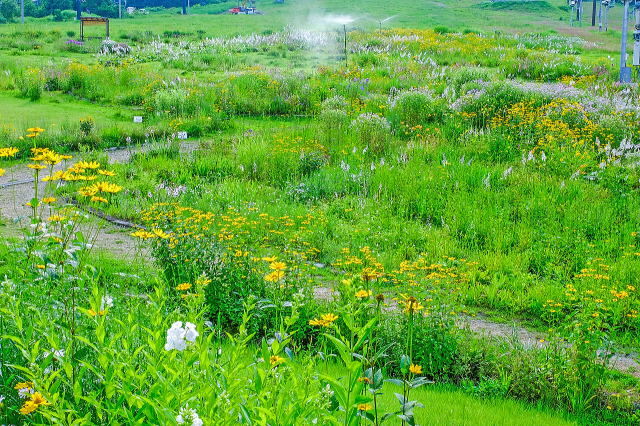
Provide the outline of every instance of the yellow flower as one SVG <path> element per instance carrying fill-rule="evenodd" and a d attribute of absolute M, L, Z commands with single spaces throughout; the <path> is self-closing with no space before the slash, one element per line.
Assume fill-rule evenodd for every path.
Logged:
<path fill-rule="evenodd" d="M 30 389 L 33 387 L 33 383 L 31 382 L 18 382 L 14 387 L 15 390 L 26 389 Z"/>
<path fill-rule="evenodd" d="M 45 131 L 46 130 L 38 127 L 27 128 L 27 132 L 34 133 L 41 133 Z"/>
<path fill-rule="evenodd" d="M 284 277 L 285 273 L 283 271 L 275 270 L 270 273 L 264 276 L 264 280 L 268 282 L 276 282 L 280 280 Z"/>
<path fill-rule="evenodd" d="M 203 275 L 196 280 L 196 285 L 201 287 L 205 287 L 209 284 L 210 284 L 212 280 Z"/>
<path fill-rule="evenodd" d="M 48 218 L 49 223 L 50 222 L 61 222 L 65 220 L 66 218 L 66 217 L 58 215 L 53 215 Z"/>
<path fill-rule="evenodd" d="M 163 231 L 164 230 L 158 229 L 157 228 L 152 230 L 152 232 L 158 237 L 163 239 L 167 239 L 171 236 Z"/>
<path fill-rule="evenodd" d="M 20 151 L 16 148 L 11 147 L 9 148 L 0 148 L 0 158 L 4 158 L 13 157 Z"/>
<path fill-rule="evenodd" d="M 56 201 L 56 198 L 52 197 L 46 197 L 41 200 L 41 202 L 46 204 L 50 204 Z"/>
<path fill-rule="evenodd" d="M 409 370 L 412 374 L 416 374 L 417 375 L 422 374 L 422 368 L 420 365 L 412 364 L 411 364 L 409 368 Z"/>
<path fill-rule="evenodd" d="M 22 415 L 27 415 L 37 410 L 41 406 L 46 406 L 51 404 L 43 397 L 41 393 L 36 392 L 31 395 L 30 399 L 26 401 L 19 411 Z"/>
<path fill-rule="evenodd" d="M 155 238 L 156 236 L 155 234 L 142 229 L 139 229 L 139 230 L 132 232 L 130 235 L 134 237 L 142 239 L 146 239 Z"/>
<path fill-rule="evenodd" d="M 42 170 L 46 168 L 46 166 L 39 164 L 28 164 L 27 167 L 32 169 L 35 170 Z"/>
<path fill-rule="evenodd" d="M 363 289 L 355 293 L 355 297 L 361 299 L 367 298 L 371 296 L 373 291 L 369 290 L 368 291 Z"/>
<path fill-rule="evenodd" d="M 399 302 L 404 305 L 404 312 L 407 313 L 412 313 L 420 310 L 424 308 L 417 300 L 414 296 L 408 297 L 404 296 L 402 297 L 406 300 Z"/>
<path fill-rule="evenodd" d="M 269 264 L 270 269 L 277 271 L 283 271 L 287 269 L 287 267 L 285 263 L 283 262 L 273 262 Z"/>
<path fill-rule="evenodd" d="M 106 198 L 97 196 L 92 196 L 90 200 L 92 202 L 108 203 L 108 201 Z"/>
<path fill-rule="evenodd" d="M 31 397 L 31 401 L 37 405 L 39 406 L 42 405 L 50 405 L 50 403 L 44 398 L 40 392 L 35 392 Z"/>
<path fill-rule="evenodd" d="M 26 415 L 27 415 L 37 410 L 38 406 L 30 400 L 29 400 L 24 403 L 24 404 L 19 410 L 21 414 Z"/>
<path fill-rule="evenodd" d="M 269 361 L 270 361 L 271 366 L 274 367 L 279 365 L 285 362 L 285 359 L 276 355 L 272 356 L 271 356 Z"/>
<path fill-rule="evenodd" d="M 357 409 L 360 411 L 369 411 L 373 409 L 373 408 L 372 404 L 366 403 L 362 403 L 357 405 Z"/>
<path fill-rule="evenodd" d="M 112 171 L 102 170 L 98 170 L 98 173 L 105 176 L 115 176 L 116 174 L 116 173 Z"/>
<path fill-rule="evenodd" d="M 5 172 L 5 170 L 0 168 L 0 177 L 3 176 L 4 176 Z"/>
<path fill-rule="evenodd" d="M 321 314 L 321 319 L 327 324 L 326 326 L 330 325 L 334 322 L 339 318 L 337 315 L 330 313 L 322 315 Z"/>
<path fill-rule="evenodd" d="M 192 284 L 188 283 L 180 283 L 176 288 L 176 290 L 181 291 L 185 291 L 191 288 L 192 286 Z"/>

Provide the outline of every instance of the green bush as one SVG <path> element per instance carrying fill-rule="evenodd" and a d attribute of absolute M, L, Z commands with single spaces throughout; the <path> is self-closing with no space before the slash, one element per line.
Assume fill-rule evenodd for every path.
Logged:
<path fill-rule="evenodd" d="M 351 122 L 351 128 L 357 137 L 360 143 L 366 146 L 374 153 L 381 153 L 387 149 L 391 140 L 391 128 L 387 119 L 376 114 L 370 113 L 365 113 L 360 115 Z"/>
<path fill-rule="evenodd" d="M 419 125 L 424 126 L 434 122 L 441 122 L 447 112 L 447 102 L 443 99 L 435 99 L 428 93 L 416 91 L 407 91 L 401 93 L 393 102 L 389 112 L 389 119 L 396 131 L 401 134 L 408 128 L 412 128 Z"/>

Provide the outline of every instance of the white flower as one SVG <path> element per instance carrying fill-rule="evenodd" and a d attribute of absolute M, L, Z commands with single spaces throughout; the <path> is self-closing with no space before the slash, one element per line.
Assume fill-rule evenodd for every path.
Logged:
<path fill-rule="evenodd" d="M 186 334 L 185 332 L 185 337 L 187 341 L 191 342 L 195 342 L 196 338 L 200 335 L 199 334 L 196 329 L 196 325 L 192 323 L 188 322 L 187 322 L 185 326 Z"/>
<path fill-rule="evenodd" d="M 195 324 L 187 322 L 184 327 L 181 321 L 173 322 L 172 327 L 167 330 L 167 338 L 165 346 L 165 350 L 169 351 L 175 349 L 179 351 L 185 350 L 187 346 L 187 342 L 194 342 L 199 335 L 196 329 Z"/>
<path fill-rule="evenodd" d="M 199 416 L 195 409 L 190 409 L 188 405 L 187 405 L 181 409 L 176 419 L 177 424 L 184 424 L 189 420 L 192 426 L 203 426 L 203 421 L 199 417 Z"/>
<path fill-rule="evenodd" d="M 103 311 L 109 308 L 113 307 L 113 299 L 111 296 L 107 295 L 106 295 L 102 297 L 101 302 L 100 310 Z"/>

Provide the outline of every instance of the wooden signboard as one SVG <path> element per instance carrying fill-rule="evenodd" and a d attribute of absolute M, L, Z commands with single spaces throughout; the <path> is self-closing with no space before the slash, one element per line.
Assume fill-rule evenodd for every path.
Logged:
<path fill-rule="evenodd" d="M 105 38 L 108 39 L 110 35 L 109 28 L 109 19 L 100 17 L 81 17 L 80 20 L 81 26 L 80 33 L 82 42 L 85 38 L 84 33 L 84 26 L 96 26 L 103 25 L 105 26 L 106 36 Z M 89 38 L 91 37 L 86 37 Z"/>

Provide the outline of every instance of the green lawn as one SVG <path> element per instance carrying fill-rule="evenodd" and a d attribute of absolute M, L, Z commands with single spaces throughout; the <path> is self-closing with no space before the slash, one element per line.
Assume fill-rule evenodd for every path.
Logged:
<path fill-rule="evenodd" d="M 76 123 L 82 118 L 89 116 L 93 117 L 98 126 L 122 125 L 133 126 L 132 117 L 137 113 L 132 109 L 121 106 L 112 107 L 79 100 L 59 93 L 46 93 L 43 98 L 35 102 L 22 98 L 18 98 L 10 92 L 0 92 L 0 126 L 7 126 L 15 128 L 19 132 L 31 127 L 38 126 L 46 129 L 67 124 Z"/>

